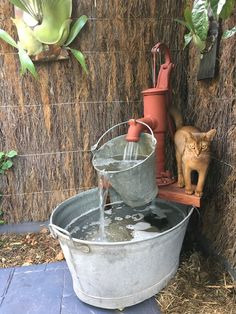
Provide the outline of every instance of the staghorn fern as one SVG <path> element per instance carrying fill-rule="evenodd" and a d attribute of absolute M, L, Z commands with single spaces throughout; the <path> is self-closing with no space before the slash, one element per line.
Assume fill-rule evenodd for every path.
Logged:
<path fill-rule="evenodd" d="M 87 67 L 84 56 L 80 51 L 68 47 L 74 40 L 86 23 L 88 19 L 87 16 L 83 15 L 75 21 L 71 28 L 72 0 L 8 0 L 14 5 L 31 16 L 35 20 L 36 24 L 34 27 L 30 27 L 22 20 L 18 20 L 20 18 L 12 19 L 16 26 L 19 40 L 17 44 L 4 30 L 0 30 L 0 38 L 17 49 L 21 65 L 21 74 L 24 74 L 27 70 L 36 78 L 38 77 L 37 72 L 31 59 L 30 56 L 36 55 L 45 49 L 50 45 L 62 46 L 71 52 L 71 53 L 81 65 L 83 70 L 88 73 Z"/>
<path fill-rule="evenodd" d="M 66 40 L 69 34 L 71 19 L 70 19 L 72 11 L 72 0 L 10 0 L 10 2 L 32 16 L 38 23 L 33 30 L 35 38 L 39 41 L 44 44 L 53 44 L 61 46 Z"/>

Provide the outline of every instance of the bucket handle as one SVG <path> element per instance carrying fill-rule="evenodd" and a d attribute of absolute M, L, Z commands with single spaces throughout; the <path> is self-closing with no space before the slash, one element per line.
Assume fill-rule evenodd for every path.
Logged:
<path fill-rule="evenodd" d="M 97 143 L 92 146 L 91 147 L 91 151 L 94 155 L 95 150 L 96 152 L 97 147 L 102 139 L 103 139 L 103 137 L 113 129 L 119 126 L 126 124 L 129 124 L 127 123 L 131 120 L 127 120 L 129 121 L 122 122 L 115 125 L 110 128 L 104 133 L 102 135 L 98 140 Z M 141 121 L 137 120 L 134 120 L 138 123 L 142 124 L 147 128 L 148 128 L 151 134 L 153 143 L 156 144 L 156 139 L 155 139 L 153 131 L 149 125 Z"/>
<path fill-rule="evenodd" d="M 48 226 L 51 233 L 54 239 L 57 239 L 58 237 L 59 236 L 55 233 L 54 229 L 55 229 L 60 232 L 63 233 L 63 234 L 68 236 L 71 241 L 72 241 L 72 237 L 70 233 L 66 230 L 60 227 L 55 225 L 55 224 L 50 223 L 49 226 Z"/>
<path fill-rule="evenodd" d="M 74 241 L 70 233 L 66 230 L 54 224 L 50 223 L 49 225 L 49 229 L 54 239 L 58 239 L 58 235 L 55 233 L 54 229 L 55 229 L 65 235 L 69 237 L 69 239 L 75 247 L 79 249 L 84 253 L 89 253 L 90 251 L 90 250 L 89 246 L 85 245 L 86 244 L 81 244 Z"/>

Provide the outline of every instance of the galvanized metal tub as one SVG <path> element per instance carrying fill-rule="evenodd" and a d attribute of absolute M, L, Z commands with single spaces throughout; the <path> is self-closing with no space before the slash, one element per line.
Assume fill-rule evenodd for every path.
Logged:
<path fill-rule="evenodd" d="M 127 307 L 141 302 L 159 292 L 176 273 L 179 263 L 179 256 L 187 225 L 193 209 L 189 207 L 167 202 L 169 206 L 183 213 L 183 220 L 172 228 L 151 238 L 142 240 L 121 242 L 94 242 L 81 240 L 72 238 L 65 228 L 72 220 L 81 215 L 98 206 L 98 189 L 92 189 L 81 193 L 61 203 L 53 212 L 50 219 L 50 229 L 53 236 L 58 238 L 67 262 L 72 277 L 74 290 L 79 299 L 91 305 L 103 308 L 114 309 Z"/>

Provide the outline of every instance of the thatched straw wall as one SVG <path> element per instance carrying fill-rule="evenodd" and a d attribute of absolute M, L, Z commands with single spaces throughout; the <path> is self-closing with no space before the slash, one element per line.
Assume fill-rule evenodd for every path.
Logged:
<path fill-rule="evenodd" d="M 236 108 L 235 104 L 236 98 L 236 43 L 235 36 L 229 39 L 220 41 L 219 52 L 219 72 L 215 79 L 208 81 L 196 81 L 199 61 L 199 56 L 195 48 L 191 46 L 189 58 L 188 103 L 182 106 L 186 123 L 194 125 L 198 127 L 204 131 L 214 127 L 218 130 L 212 146 L 212 162 L 206 184 L 205 188 L 206 197 L 203 201 L 203 205 L 201 209 L 202 223 L 202 230 L 205 237 L 212 242 L 216 251 L 222 255 L 230 261 L 232 265 L 236 266 L 236 183 L 236 172 L 235 168 L 236 164 L 236 147 L 235 143 L 236 139 Z M 236 24 L 236 14 L 222 24 L 223 30 L 232 27 Z"/>
<path fill-rule="evenodd" d="M 89 22 L 74 45 L 86 55 L 90 75 L 85 75 L 75 60 L 71 59 L 59 62 L 43 63 L 36 65 L 41 79 L 37 82 L 29 76 L 20 77 L 17 51 L 0 41 L 0 129 L 1 135 L 0 150 L 16 149 L 19 155 L 15 161 L 14 169 L 0 179 L 0 189 L 3 194 L 2 208 L 5 221 L 13 222 L 48 219 L 52 210 L 58 203 L 84 189 L 88 189 L 96 184 L 96 177 L 91 165 L 90 147 L 106 129 L 117 123 L 142 114 L 141 91 L 151 85 L 150 49 L 158 41 L 163 41 L 170 46 L 173 59 L 176 64 L 173 83 L 176 104 L 184 103 L 186 80 L 185 72 L 186 66 L 182 48 L 183 28 L 174 22 L 173 18 L 182 16 L 183 8 L 183 1 L 141 0 L 126 1 L 120 0 L 82 0 L 74 2 L 74 17 L 84 14 L 89 16 Z M 7 0 L 1 0 L 0 5 L 0 26 L 16 38 L 15 30 L 10 19 L 14 10 Z"/>

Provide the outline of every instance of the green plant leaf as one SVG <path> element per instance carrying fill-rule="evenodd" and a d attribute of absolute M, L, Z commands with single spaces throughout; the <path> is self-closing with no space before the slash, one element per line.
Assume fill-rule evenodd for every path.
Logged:
<path fill-rule="evenodd" d="M 213 16 L 216 20 L 217 18 L 217 12 L 218 4 L 219 0 L 210 0 L 210 7 L 212 11 Z"/>
<path fill-rule="evenodd" d="M 12 158 L 16 156 L 17 154 L 17 152 L 13 150 L 9 151 L 6 155 L 8 158 Z"/>
<path fill-rule="evenodd" d="M 5 158 L 5 153 L 4 152 L 0 152 L 0 161 L 4 156 Z"/>
<path fill-rule="evenodd" d="M 219 16 L 220 13 L 227 0 L 210 0 L 210 7 L 212 11 L 213 15 L 216 20 L 218 20 Z"/>
<path fill-rule="evenodd" d="M 194 25 L 192 19 L 192 12 L 190 8 L 188 7 L 186 7 L 184 11 L 184 16 L 185 20 L 189 26 L 189 30 L 193 32 L 194 32 Z"/>
<path fill-rule="evenodd" d="M 195 0 L 193 5 L 192 14 L 192 20 L 195 31 L 195 34 L 199 37 L 201 41 L 205 41 L 207 37 L 209 27 L 208 10 L 208 0 Z"/>
<path fill-rule="evenodd" d="M 236 26 L 235 26 L 231 29 L 227 30 L 223 32 L 222 38 L 225 39 L 232 37 L 236 32 Z"/>
<path fill-rule="evenodd" d="M 191 29 L 188 23 L 185 21 L 177 19 L 174 19 L 174 21 L 175 21 L 186 27 L 190 32 L 191 30 Z"/>
<path fill-rule="evenodd" d="M 41 23 L 42 15 L 42 5 L 44 1 L 45 0 L 8 0 L 14 5 L 27 13 L 37 21 L 40 23 Z M 52 0 L 47 0 L 47 2 L 50 2 Z"/>
<path fill-rule="evenodd" d="M 42 6 L 42 21 L 39 25 L 35 26 L 33 31 L 36 38 L 40 42 L 48 45 L 53 44 L 60 46 L 64 44 L 67 39 L 69 35 L 71 21 L 72 4 L 72 0 L 41 0 Z"/>
<path fill-rule="evenodd" d="M 233 11 L 235 4 L 236 0 L 226 0 L 226 2 L 221 11 L 219 14 L 222 19 L 224 20 L 228 18 L 233 12 Z"/>
<path fill-rule="evenodd" d="M 193 41 L 194 43 L 200 51 L 203 51 L 205 49 L 206 43 L 206 42 L 201 40 L 199 36 L 197 34 L 193 34 Z"/>
<path fill-rule="evenodd" d="M 13 166 L 13 162 L 10 160 L 6 160 L 8 161 L 3 162 L 1 166 L 2 171 L 3 170 L 7 170 Z"/>
<path fill-rule="evenodd" d="M 222 10 L 222 9 L 226 3 L 228 1 L 226 0 L 218 0 L 217 13 L 216 11 L 217 15 L 218 16 L 219 16 Z"/>
<path fill-rule="evenodd" d="M 193 37 L 192 33 L 190 31 L 189 33 L 184 35 L 184 42 L 185 40 L 184 49 L 186 48 L 186 47 L 191 41 Z"/>
<path fill-rule="evenodd" d="M 0 174 L 4 174 L 4 169 L 3 171 L 0 167 Z"/>
<path fill-rule="evenodd" d="M 32 61 L 26 52 L 21 46 L 19 42 L 18 45 L 18 49 L 19 49 L 18 53 L 21 65 L 21 75 L 23 75 L 25 74 L 27 70 L 32 74 L 35 79 L 38 79 L 38 74 Z"/>
<path fill-rule="evenodd" d="M 2 225 L 6 223 L 2 220 L 0 220 L 0 225 Z"/>
<path fill-rule="evenodd" d="M 190 8 L 188 7 L 186 7 L 184 11 L 184 16 L 185 20 L 183 21 L 184 20 L 175 19 L 175 21 L 183 25 L 192 33 L 194 33 L 195 32 L 194 27 L 192 20 L 192 13 Z"/>
<path fill-rule="evenodd" d="M 86 23 L 88 19 L 88 17 L 84 15 L 82 15 L 73 25 L 70 31 L 69 36 L 65 44 L 63 45 L 67 46 L 71 43 L 73 42 L 73 41 L 79 33 Z"/>
<path fill-rule="evenodd" d="M 71 48 L 68 48 L 72 53 L 77 60 L 81 65 L 85 73 L 88 74 L 88 71 L 84 55 L 79 51 Z"/>
<path fill-rule="evenodd" d="M 13 38 L 5 31 L 1 29 L 0 30 L 0 38 L 12 46 L 16 48 L 18 48 L 17 45 L 17 44 Z"/>
<path fill-rule="evenodd" d="M 22 10 L 28 13 L 29 13 L 29 12 L 26 7 L 21 0 L 9 0 L 12 4 L 16 6 Z"/>

